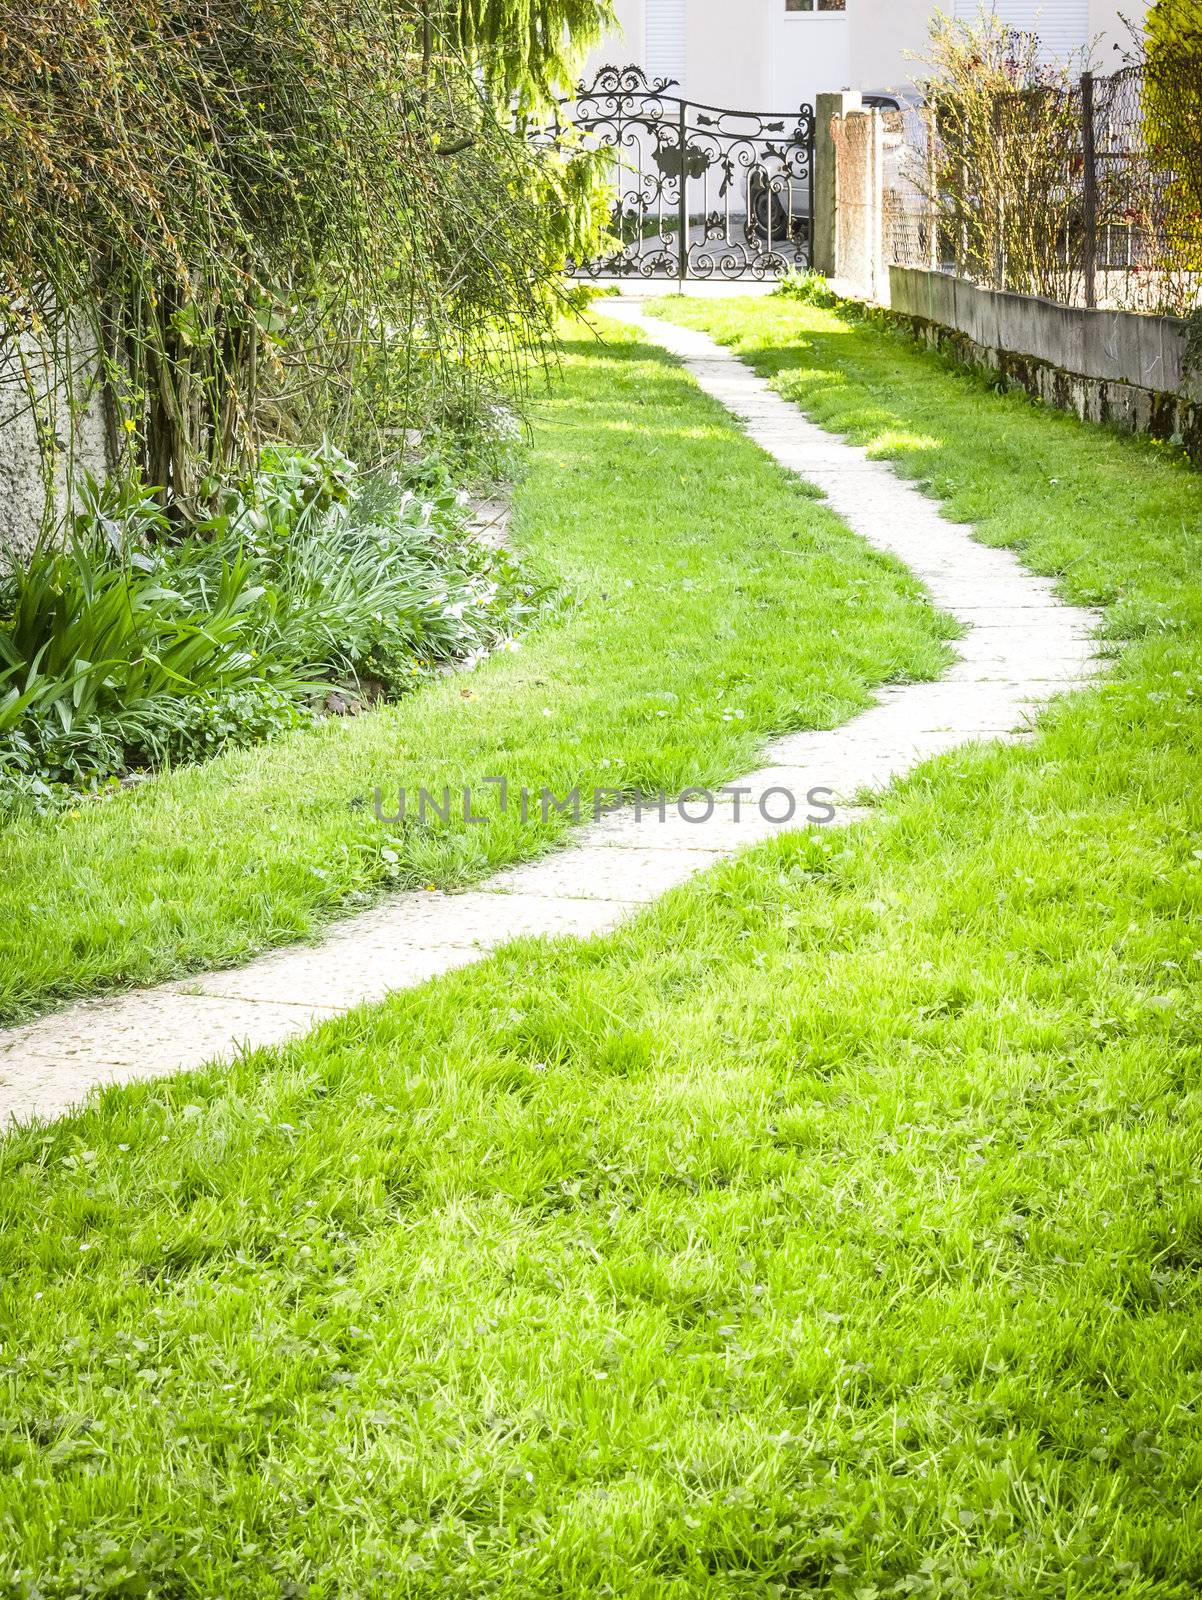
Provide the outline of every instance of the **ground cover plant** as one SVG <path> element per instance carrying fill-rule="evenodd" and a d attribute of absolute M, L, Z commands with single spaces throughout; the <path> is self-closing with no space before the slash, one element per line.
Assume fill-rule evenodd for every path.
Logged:
<path fill-rule="evenodd" d="M 518 632 L 551 597 L 523 576 L 510 553 L 491 547 L 467 527 L 467 498 L 428 465 L 412 467 L 418 490 L 397 473 L 367 478 L 328 444 L 314 453 L 269 446 L 253 473 L 224 492 L 216 509 L 178 540 L 152 494 L 117 480 L 86 486 L 74 524 L 43 542 L 0 582 L 0 813 L 78 806 L 132 774 L 255 744 L 334 709 L 344 711 L 408 692 L 431 671 L 477 657 Z"/>
<path fill-rule="evenodd" d="M 1015 545 L 1077 598 L 1107 605 L 1113 679 L 1052 708 L 1030 745 L 969 748 L 928 764 L 893 792 L 870 824 L 760 846 L 665 899 L 624 931 L 584 946 L 530 942 L 231 1068 L 107 1092 L 85 1116 L 11 1135 L 0 1149 L 4 1413 L 0 1582 L 11 1595 L 548 1596 L 965 1596 L 973 1600 L 1188 1599 L 1202 1586 L 1202 1184 L 1198 1172 L 1202 843 L 1199 791 L 1202 589 L 1197 560 L 1202 481 L 1170 454 L 1009 398 L 883 330 L 816 307 L 781 302 L 671 309 L 739 344 L 811 411 L 930 484 L 987 539 Z M 577 491 L 604 430 L 577 371 L 549 457 Z M 683 465 L 694 426 L 675 414 L 656 451 Z"/>
<path fill-rule="evenodd" d="M 574 786 L 654 792 L 725 780 L 749 768 L 766 733 L 795 726 L 832 726 L 868 703 L 876 683 L 938 675 L 947 660 L 948 621 L 934 614 L 914 581 L 854 539 L 834 516 L 759 452 L 671 360 L 607 324 L 605 348 L 583 328 L 568 342 L 563 381 L 544 411 L 528 473 L 516 496 L 515 539 L 532 572 L 575 597 L 559 619 L 523 637 L 521 650 L 497 652 L 471 678 L 451 677 L 373 715 L 284 734 L 267 749 L 233 752 L 58 818 L 16 822 L 0 832 L 0 1014 L 12 1017 L 61 996 L 241 959 L 263 946 L 303 936 L 322 918 L 392 884 L 455 886 L 548 846 L 570 826 L 562 815 L 499 818 L 490 774 L 562 795 Z M 458 790 L 475 784 L 474 811 L 495 816 L 489 827 L 466 826 L 459 808 L 444 822 L 431 812 L 390 831 L 376 820 L 371 799 L 379 786 L 385 815 L 394 813 L 397 787 Z"/>

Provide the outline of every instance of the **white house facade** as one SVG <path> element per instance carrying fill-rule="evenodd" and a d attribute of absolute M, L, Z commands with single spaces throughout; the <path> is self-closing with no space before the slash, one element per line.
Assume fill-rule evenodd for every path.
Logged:
<path fill-rule="evenodd" d="M 944 0 L 941 8 L 926 0 L 615 0 L 621 28 L 590 58 L 589 72 L 604 64 L 638 64 L 652 77 L 667 77 L 681 82 L 687 98 L 715 106 L 788 110 L 820 93 L 847 88 L 868 91 L 908 90 L 922 70 L 915 58 L 927 53 L 930 20 L 937 8 L 969 20 L 978 16 L 983 0 Z M 1049 56 L 1105 72 L 1117 70 L 1131 41 L 1125 18 L 1140 19 L 1147 0 L 984 0 L 1007 24 L 1039 36 Z"/>

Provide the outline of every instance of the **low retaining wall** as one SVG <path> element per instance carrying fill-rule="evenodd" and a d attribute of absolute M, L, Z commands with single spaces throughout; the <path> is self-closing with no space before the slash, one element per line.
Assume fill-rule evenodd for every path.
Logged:
<path fill-rule="evenodd" d="M 1193 459 L 1202 463 L 1202 371 L 1187 372 L 1187 326 L 1178 319 L 1125 312 L 1069 308 L 1043 299 L 987 289 L 948 275 L 919 268 L 890 268 L 891 315 L 908 323 L 916 335 L 966 361 L 991 367 L 1033 395 L 1086 420 L 1113 424 L 1161 438 L 1179 440 Z"/>

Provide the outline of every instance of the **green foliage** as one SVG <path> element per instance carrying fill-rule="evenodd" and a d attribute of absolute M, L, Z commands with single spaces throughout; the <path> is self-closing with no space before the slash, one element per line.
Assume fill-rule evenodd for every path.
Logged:
<path fill-rule="evenodd" d="M 1183 365 L 1184 377 L 1190 378 L 1202 373 L 1202 306 L 1192 312 L 1185 320 L 1186 334 L 1186 344 Z"/>
<path fill-rule="evenodd" d="M 826 307 L 832 307 L 838 304 L 839 297 L 830 289 L 824 274 L 811 270 L 790 269 L 772 291 L 773 297 Z"/>
<path fill-rule="evenodd" d="M 533 148 L 514 126 L 508 103 L 485 92 L 559 71 L 606 14 L 600 0 L 500 0 L 426 9 L 416 0 L 215 0 L 199 9 L 180 0 L 0 0 L 0 339 L 25 338 L 62 367 L 69 343 L 101 351 L 112 461 L 157 486 L 178 519 L 203 516 L 213 487 L 253 462 L 263 440 L 337 438 L 363 459 L 393 455 L 394 430 L 471 419 L 480 395 L 520 394 L 547 347 L 554 289 L 578 206 L 589 212 L 594 164 Z M 364 412 L 362 378 L 369 370 L 390 401 L 379 418 Z M 41 435 L 48 452 L 61 431 L 47 415 Z"/>
<path fill-rule="evenodd" d="M 1202 0 L 1153 0 L 1144 21 L 1144 34 L 1147 44 L 1147 54 L 1150 60 L 1180 50 L 1195 52 L 1202 49 Z"/>
<path fill-rule="evenodd" d="M 264 587 L 273 596 L 275 632 L 267 647 L 339 684 L 358 686 L 364 681 L 396 698 L 433 664 L 477 658 L 527 624 L 549 599 L 547 591 L 527 581 L 511 555 L 464 534 L 465 497 L 438 474 L 419 493 L 394 474 L 364 486 L 348 462 L 342 471 L 317 473 L 312 499 L 296 493 L 297 465 L 303 479 L 313 459 L 278 450 L 271 452 L 243 507 L 222 517 L 236 546 L 249 543 Z"/>
<path fill-rule="evenodd" d="M 1166 242 L 1173 270 L 1188 277 L 1183 298 L 1187 305 L 1197 302 L 1198 274 L 1202 272 L 1202 0 L 1158 0 L 1148 11 L 1144 40 L 1144 86 L 1145 124 L 1149 149 L 1167 178 L 1161 200 L 1165 215 Z"/>
<path fill-rule="evenodd" d="M 1078 189 L 1066 176 L 1079 167 L 1080 111 L 1073 95 L 1074 74 L 1068 66 L 1050 63 L 1042 56 L 1038 35 L 1010 29 L 994 12 L 983 7 L 976 20 L 953 19 L 938 11 L 931 20 L 929 54 L 921 87 L 938 129 L 933 161 L 920 179 L 938 213 L 946 247 L 964 273 L 993 286 L 1073 302 L 1080 287 L 1081 251 L 1065 247 L 1065 241 L 1080 234 L 1081 216 Z"/>
<path fill-rule="evenodd" d="M 81 517 L 62 548 L 44 543 L 9 582 L 0 625 L 0 662 L 11 687 L 0 707 L 0 732 L 17 736 L 16 751 L 36 747 L 52 777 L 81 777 L 97 763 L 111 767 L 115 750 L 162 757 L 159 732 L 175 698 L 200 692 L 217 694 L 246 685 L 279 664 L 256 662 L 256 613 L 265 591 L 253 583 L 251 563 L 240 553 L 212 568 L 199 596 L 173 580 L 188 570 L 187 546 L 166 561 L 153 558 L 131 535 L 114 549 L 110 534 Z"/>
<path fill-rule="evenodd" d="M 930 606 L 914 579 L 867 549 L 797 479 L 776 467 L 672 359 L 606 318 L 603 343 L 581 323 L 567 328 L 560 378 L 540 417 L 530 461 L 514 496 L 514 542 L 533 571 L 554 575 L 574 599 L 469 673 L 410 673 L 420 691 L 358 718 L 328 718 L 259 750 L 229 751 L 203 766 L 169 772 L 70 818 L 23 817 L 0 829 L 0 1021 L 59 998 L 241 960 L 248 952 L 315 934 L 322 921 L 391 885 L 457 888 L 563 841 L 572 824 L 567 816 L 539 817 L 538 789 L 607 788 L 654 795 L 696 783 L 717 785 L 756 766 L 764 738 L 781 730 L 832 726 L 869 704 L 875 684 L 937 677 L 948 661 L 949 620 Z M 371 811 L 375 785 L 392 813 L 397 788 L 458 791 L 466 783 L 485 826 L 469 825 L 457 803 L 449 816 L 382 828 Z M 395 491 L 366 483 L 355 511 L 366 522 L 382 517 L 374 498 Z M 438 467 L 413 475 L 419 501 L 440 496 Z M 509 775 L 509 811 L 501 816 L 490 776 Z M 524 823 L 513 791 L 524 783 L 536 798 Z M 30 903 L 37 907 L 38 939 L 31 943 L 21 922 Z M 426 537 L 441 545 L 444 513 L 436 511 Z"/>
<path fill-rule="evenodd" d="M 428 11 L 463 55 L 482 61 L 487 82 L 506 102 L 515 94 L 523 109 L 568 88 L 584 52 L 600 42 L 604 29 L 615 21 L 611 0 L 448 0 L 428 0 Z"/>
<path fill-rule="evenodd" d="M 974 745 L 923 765 L 860 827 L 776 840 L 697 878 L 603 940 L 520 941 L 488 960 L 219 1067 L 108 1091 L 80 1115 L 14 1131 L 0 1152 L 2 1372 L 8 1393 L 0 1488 L 8 1599 L 338 1596 L 345 1600 L 1193 1600 L 1202 1570 L 1199 1397 L 1202 1358 L 1200 705 L 1202 630 L 1197 474 L 1147 446 L 998 395 L 910 343 L 806 304 L 675 299 L 664 311 L 722 333 L 823 420 L 924 482 L 989 543 L 1012 545 L 1084 603 L 1117 599 L 1109 631 L 1130 641 L 1110 680 L 1051 707 L 1028 742 Z M 579 536 L 580 513 L 625 512 L 604 527 L 666 618 L 646 659 L 678 689 L 695 651 L 711 677 L 753 664 L 738 589 L 764 581 L 759 633 L 789 637 L 805 678 L 827 685 L 864 620 L 816 569 L 836 523 L 748 460 L 749 445 L 693 407 L 671 406 L 668 372 L 647 359 L 615 384 L 612 345 L 586 386 L 575 371 L 535 484 L 537 508 L 568 498 L 555 534 L 627 619 L 605 542 Z M 145 913 L 148 793 L 47 833 L 44 865 L 92 896 L 94 925 L 77 924 L 76 968 Z M 503 716 L 502 659 L 483 707 L 465 708 L 458 762 L 488 739 L 481 770 L 524 729 Z M 269 823 L 292 835 L 271 886 L 279 896 L 338 854 L 299 829 L 281 791 Z M 2 872 L 0 928 L 32 963 L 27 902 L 48 922 L 46 881 Z M 192 823 L 181 853 L 240 796 L 210 767 L 164 815 Z M 706 584 L 724 660 L 684 629 L 683 578 Z M 95 853 L 124 820 L 130 876 L 96 879 Z M 839 535 L 846 575 L 878 585 L 887 569 Z M 414 732 L 408 723 L 358 762 L 366 769 Z M 630 430 L 615 474 L 606 435 Z M 587 740 L 597 721 L 577 714 L 566 726 Z M 628 714 L 611 748 L 642 727 Z"/>
<path fill-rule="evenodd" d="M 461 497 L 446 487 L 419 495 L 392 478 L 365 485 L 351 462 L 328 445 L 310 455 L 278 446 L 264 452 L 260 468 L 184 541 L 172 542 L 154 498 L 130 485 L 85 485 L 86 505 L 61 544 L 47 540 L 9 577 L 0 599 L 0 789 L 11 799 L 52 799 L 63 785 L 92 784 L 114 772 L 211 755 L 230 745 L 254 743 L 311 719 L 314 700 L 330 685 L 396 698 L 435 665 L 483 654 L 538 612 L 547 596 L 525 580 L 510 557 L 465 534 Z"/>

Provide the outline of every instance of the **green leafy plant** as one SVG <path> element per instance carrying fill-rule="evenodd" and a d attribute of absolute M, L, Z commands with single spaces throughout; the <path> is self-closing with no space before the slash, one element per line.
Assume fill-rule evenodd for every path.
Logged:
<path fill-rule="evenodd" d="M 1198 307 L 1185 319 L 1186 341 L 1185 355 L 1183 363 L 1183 374 L 1187 380 L 1202 373 L 1202 307 Z"/>
<path fill-rule="evenodd" d="M 158 732 L 170 702 L 196 693 L 225 691 L 265 675 L 256 653 L 256 612 L 265 592 L 254 584 L 252 565 L 243 555 L 223 562 L 200 598 L 173 584 L 170 567 L 128 543 L 114 550 L 110 531 L 94 523 L 74 528 L 63 548 L 43 543 L 10 581 L 0 632 L 0 662 L 12 685 L 0 712 L 0 733 L 20 729 L 25 740 L 42 748 L 51 777 L 80 777 L 90 768 L 111 766 L 116 751 L 153 757 L 165 754 Z M 280 675 L 280 663 L 267 663 L 267 675 Z"/>
<path fill-rule="evenodd" d="M 773 291 L 775 297 L 793 300 L 822 307 L 831 308 L 838 304 L 839 298 L 830 287 L 824 275 L 816 271 L 791 269 L 779 282 Z"/>
<path fill-rule="evenodd" d="M 1079 291 L 1081 270 L 1080 108 L 1071 67 L 1047 61 L 1036 33 L 1014 30 L 985 7 L 975 20 L 953 19 L 937 11 L 930 25 L 930 52 L 921 86 L 938 128 L 931 163 L 923 169 L 928 201 L 938 213 L 946 249 L 963 273 L 997 288 L 1073 301 Z"/>
<path fill-rule="evenodd" d="M 312 718 L 330 687 L 348 688 L 359 703 L 406 692 L 438 665 L 478 657 L 528 622 L 550 599 L 504 552 L 491 549 L 465 529 L 463 496 L 449 486 L 442 464 L 429 464 L 421 492 L 392 477 L 363 480 L 353 463 L 327 443 L 311 454 L 277 446 L 264 452 L 259 470 L 222 495 L 222 507 L 183 539 L 174 539 L 156 499 L 137 481 L 84 484 L 85 505 L 60 544 L 46 539 L 8 580 L 0 600 L 0 790 L 18 799 L 56 797 L 63 785 L 89 786 L 111 773 L 204 757 L 234 744 L 253 744 Z"/>
<path fill-rule="evenodd" d="M 1164 175 L 1157 195 L 1162 215 L 1161 273 L 1168 276 L 1168 309 L 1186 312 L 1197 306 L 1202 276 L 1202 0 L 1157 0 L 1149 9 L 1142 38 L 1145 130 L 1148 148 Z M 1197 370 L 1196 356 L 1191 356 L 1192 370 Z"/>

